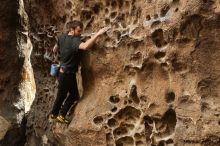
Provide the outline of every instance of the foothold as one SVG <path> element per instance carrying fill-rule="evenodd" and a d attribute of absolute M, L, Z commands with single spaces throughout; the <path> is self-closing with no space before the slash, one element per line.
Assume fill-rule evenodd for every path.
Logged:
<path fill-rule="evenodd" d="M 169 103 L 173 102 L 175 99 L 175 93 L 173 92 L 168 92 L 166 95 L 166 102 Z"/>
<path fill-rule="evenodd" d="M 110 102 L 115 104 L 119 102 L 120 100 L 120 99 L 117 95 L 115 96 L 111 96 L 109 100 L 110 100 Z"/>
<path fill-rule="evenodd" d="M 102 116 L 98 116 L 94 118 L 93 121 L 94 123 L 98 125 L 102 123 L 103 121 L 103 117 Z"/>

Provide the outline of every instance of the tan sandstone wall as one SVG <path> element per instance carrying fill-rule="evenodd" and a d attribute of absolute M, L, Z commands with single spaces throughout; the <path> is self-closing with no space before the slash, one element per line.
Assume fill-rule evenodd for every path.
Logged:
<path fill-rule="evenodd" d="M 220 100 L 219 96 L 220 46 L 219 42 L 220 36 L 220 0 L 114 0 L 46 0 L 27 0 L 24 4 L 30 20 L 31 37 L 33 45 L 32 62 L 37 90 L 36 97 L 27 121 L 27 145 L 47 145 L 84 146 L 146 146 L 151 145 L 166 146 L 220 146 Z M 56 88 L 55 79 L 49 76 L 49 68 L 53 56 L 51 50 L 56 41 L 57 37 L 62 31 L 66 22 L 75 19 L 82 20 L 85 28 L 84 36 L 88 37 L 104 26 L 111 26 L 111 30 L 99 39 L 96 46 L 84 53 L 81 71 L 82 83 L 80 87 L 83 95 L 74 112 L 71 116 L 73 121 L 67 126 L 49 122 L 47 117 L 54 99 Z"/>

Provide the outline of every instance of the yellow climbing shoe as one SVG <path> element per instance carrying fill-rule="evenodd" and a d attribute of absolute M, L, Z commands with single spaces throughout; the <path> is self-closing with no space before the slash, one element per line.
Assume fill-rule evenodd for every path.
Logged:
<path fill-rule="evenodd" d="M 56 120 L 61 123 L 69 124 L 70 122 L 70 121 L 66 119 L 62 116 L 60 115 L 61 116 L 57 116 Z"/>

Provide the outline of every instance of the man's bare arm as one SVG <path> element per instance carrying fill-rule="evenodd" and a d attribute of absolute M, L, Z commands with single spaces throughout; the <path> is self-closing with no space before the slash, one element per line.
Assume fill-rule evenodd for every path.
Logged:
<path fill-rule="evenodd" d="M 90 48 L 95 44 L 96 40 L 99 36 L 103 34 L 109 29 L 111 28 L 109 27 L 105 27 L 101 29 L 100 29 L 97 33 L 88 40 L 85 42 L 80 44 L 79 49 L 86 50 Z"/>

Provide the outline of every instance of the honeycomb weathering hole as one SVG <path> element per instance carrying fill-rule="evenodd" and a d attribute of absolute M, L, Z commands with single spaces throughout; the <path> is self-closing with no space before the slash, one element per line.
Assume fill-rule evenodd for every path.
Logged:
<path fill-rule="evenodd" d="M 117 140 L 116 142 L 116 146 L 128 146 L 133 145 L 134 141 L 132 137 L 126 136 L 124 137 L 123 137 Z"/>
<path fill-rule="evenodd" d="M 163 17 L 166 15 L 170 8 L 167 4 L 166 6 L 164 6 L 161 10 L 160 16 Z"/>
<path fill-rule="evenodd" d="M 110 119 L 109 119 L 107 123 L 109 127 L 114 127 L 118 124 L 117 123 L 116 119 L 112 118 Z"/>
<path fill-rule="evenodd" d="M 174 132 L 176 125 L 177 121 L 176 116 L 176 112 L 172 109 L 168 109 L 168 112 L 167 110 L 162 119 L 162 120 L 166 125 L 167 123 L 166 130 L 166 131 L 170 133 Z"/>
<path fill-rule="evenodd" d="M 94 13 L 97 14 L 100 12 L 100 5 L 99 4 L 95 4 L 93 8 Z"/>
<path fill-rule="evenodd" d="M 120 128 L 116 128 L 113 132 L 114 135 L 116 136 L 120 136 L 124 135 L 128 133 L 128 131 L 127 127 L 118 127 Z"/>
<path fill-rule="evenodd" d="M 153 56 L 157 59 L 159 59 L 165 57 L 166 53 L 164 52 L 158 52 Z"/>
<path fill-rule="evenodd" d="M 161 47 L 165 46 L 167 43 L 164 39 L 163 32 L 163 30 L 162 29 L 158 29 L 153 32 L 151 38 L 152 36 L 152 39 L 156 46 L 160 48 Z"/>
<path fill-rule="evenodd" d="M 153 121 L 151 117 L 147 115 L 144 117 L 144 119 L 145 123 L 149 124 L 153 124 Z"/>
<path fill-rule="evenodd" d="M 117 111 L 117 107 L 113 107 L 111 110 L 111 112 L 116 112 Z"/>
<path fill-rule="evenodd" d="M 168 139 L 166 142 L 166 144 L 173 144 L 175 142 L 171 139 Z"/>
<path fill-rule="evenodd" d="M 165 141 L 163 140 L 161 140 L 158 144 L 157 146 L 166 146 Z"/>
<path fill-rule="evenodd" d="M 137 141 L 136 144 L 136 146 L 144 146 L 144 143 L 141 141 Z"/>
<path fill-rule="evenodd" d="M 173 102 L 175 99 L 175 93 L 173 92 L 168 92 L 166 96 L 166 102 L 169 103 Z"/>
<path fill-rule="evenodd" d="M 150 15 L 147 15 L 146 18 L 147 22 L 148 21 L 151 19 Z"/>
<path fill-rule="evenodd" d="M 121 99 L 117 96 L 111 96 L 109 99 L 110 102 L 113 103 L 118 103 L 120 100 Z"/>
<path fill-rule="evenodd" d="M 120 110 L 115 116 L 120 119 L 123 119 L 127 121 L 134 121 L 140 117 L 141 113 L 142 112 L 137 109 L 131 106 L 128 106 L 126 107 L 125 108 Z"/>
<path fill-rule="evenodd" d="M 97 125 L 102 123 L 103 121 L 103 117 L 102 116 L 98 116 L 94 118 L 93 121 L 96 125 L 97 123 Z"/>

